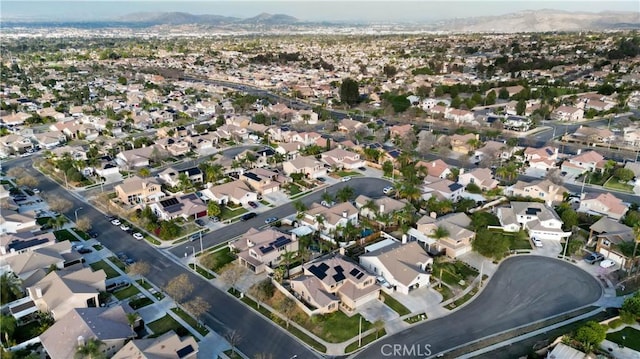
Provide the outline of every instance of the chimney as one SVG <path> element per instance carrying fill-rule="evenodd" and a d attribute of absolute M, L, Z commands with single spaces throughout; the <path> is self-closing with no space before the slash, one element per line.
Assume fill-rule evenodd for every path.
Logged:
<path fill-rule="evenodd" d="M 406 244 L 407 242 L 407 236 L 408 235 L 404 234 L 402 236 L 402 244 Z"/>
<path fill-rule="evenodd" d="M 435 167 L 436 165 L 435 161 L 432 162 L 432 167 Z"/>
<path fill-rule="evenodd" d="M 430 212 L 429 216 L 434 219 L 437 217 L 437 213 L 435 212 Z"/>
<path fill-rule="evenodd" d="M 43 295 L 41 287 L 36 287 L 35 290 L 36 294 L 36 298 L 42 298 Z"/>
<path fill-rule="evenodd" d="M 295 242 L 297 239 L 297 235 L 295 233 L 291 233 L 291 238 L 292 242 Z"/>
<path fill-rule="evenodd" d="M 582 149 L 577 149 L 577 155 L 580 155 L 582 151 Z"/>
<path fill-rule="evenodd" d="M 384 213 L 385 208 L 384 204 L 380 204 L 379 208 L 379 212 L 382 213 Z"/>
<path fill-rule="evenodd" d="M 78 336 L 77 341 L 78 346 L 81 347 L 85 346 L 85 338 L 82 336 Z"/>
<path fill-rule="evenodd" d="M 339 249 L 339 253 L 340 255 L 345 256 L 345 249 L 344 247 L 340 247 Z"/>
<path fill-rule="evenodd" d="M 348 213 L 347 211 L 343 211 L 342 214 L 343 218 L 347 218 L 348 217 Z"/>

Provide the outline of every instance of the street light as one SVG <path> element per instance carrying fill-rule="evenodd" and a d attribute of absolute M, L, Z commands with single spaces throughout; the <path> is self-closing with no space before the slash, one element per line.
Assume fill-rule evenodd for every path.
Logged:
<path fill-rule="evenodd" d="M 78 220 L 78 211 L 83 209 L 83 207 L 80 207 L 78 208 L 74 211 L 75 219 L 76 224 Z"/>
<path fill-rule="evenodd" d="M 192 247 L 193 253 L 194 259 L 195 257 L 195 253 L 196 255 L 195 248 L 196 247 L 191 246 L 187 246 L 186 245 L 185 250 L 190 247 L 191 249 Z M 186 251 L 184 256 L 185 258 L 189 255 L 188 254 Z"/>

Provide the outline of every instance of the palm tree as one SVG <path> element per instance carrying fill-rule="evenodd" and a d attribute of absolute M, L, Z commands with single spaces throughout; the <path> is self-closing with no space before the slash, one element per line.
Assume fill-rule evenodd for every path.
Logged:
<path fill-rule="evenodd" d="M 79 345 L 76 347 L 75 358 L 78 359 L 84 358 L 95 359 L 101 359 L 106 357 L 104 353 L 100 350 L 104 343 L 100 340 L 96 338 L 89 338 L 83 345 Z"/>
<path fill-rule="evenodd" d="M 439 226 L 438 226 L 434 232 L 433 231 L 432 237 L 439 239 L 447 237 L 450 233 L 449 232 L 445 227 Z"/>
<path fill-rule="evenodd" d="M 61 215 L 57 216 L 57 217 L 49 219 L 48 224 L 49 224 L 56 229 L 59 229 L 63 227 L 65 223 L 69 222 L 68 221 L 67 218 Z"/>
<path fill-rule="evenodd" d="M 342 188 L 336 193 L 336 198 L 341 202 L 346 202 L 352 199 L 355 193 L 354 189 L 350 186 L 346 186 Z"/>
<path fill-rule="evenodd" d="M 330 192 L 324 191 L 321 197 L 322 200 L 330 204 L 331 203 L 334 201 L 334 197 L 329 193 Z"/>
<path fill-rule="evenodd" d="M 401 167 L 402 168 L 408 167 L 413 161 L 413 156 L 412 152 L 404 151 L 398 156 L 397 160 Z"/>
<path fill-rule="evenodd" d="M 316 214 L 315 220 L 317 224 L 318 230 L 318 232 L 322 232 L 324 228 L 325 220 L 324 216 L 320 214 L 318 214 L 317 216 Z"/>
<path fill-rule="evenodd" d="M 179 185 L 182 190 L 186 190 L 192 187 L 192 183 L 188 175 L 184 172 L 179 174 L 178 179 Z"/>
<path fill-rule="evenodd" d="M 367 209 L 375 215 L 377 215 L 379 210 L 379 206 L 374 202 L 376 201 L 369 199 L 362 208 L 366 208 Z"/>
<path fill-rule="evenodd" d="M 134 329 L 134 327 L 140 317 L 138 313 L 136 312 L 132 312 L 134 313 L 127 313 L 127 321 L 130 326 L 133 331 Z"/>
<path fill-rule="evenodd" d="M 405 183 L 401 190 L 400 196 L 404 198 L 405 198 L 412 203 L 416 203 L 421 197 L 422 193 L 419 188 L 412 184 L 406 183 Z"/>
<path fill-rule="evenodd" d="M 390 213 L 378 213 L 376 217 L 376 221 L 380 223 L 384 229 L 390 225 L 394 219 L 393 215 Z"/>
<path fill-rule="evenodd" d="M 307 210 L 307 206 L 300 200 L 295 200 L 297 201 L 293 202 L 293 206 L 297 213 L 297 218 L 300 219 L 304 216 L 304 212 Z"/>
<path fill-rule="evenodd" d="M 286 267 L 287 278 L 289 278 L 289 272 L 290 268 L 289 268 L 296 256 L 296 252 L 286 251 L 282 254 L 282 258 L 281 259 L 284 264 Z"/>
<path fill-rule="evenodd" d="M 638 245 L 640 242 L 640 224 L 636 224 L 633 229 L 634 230 L 635 238 L 634 248 L 632 256 L 632 268 L 630 269 L 636 268 L 636 274 L 637 272 L 638 265 L 637 260 L 637 249 Z"/>
<path fill-rule="evenodd" d="M 469 140 L 468 139 L 467 144 L 470 146 L 471 150 L 475 150 L 476 149 L 480 146 L 481 142 L 479 139 L 474 138 Z"/>

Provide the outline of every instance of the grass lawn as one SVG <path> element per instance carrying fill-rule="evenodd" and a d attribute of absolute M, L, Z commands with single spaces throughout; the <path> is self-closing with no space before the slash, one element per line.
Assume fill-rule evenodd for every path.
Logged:
<path fill-rule="evenodd" d="M 182 331 L 186 331 L 186 329 L 175 320 L 168 314 L 162 318 L 148 324 L 149 329 L 153 331 L 153 336 L 156 337 L 165 333 L 171 330 L 175 332 Z"/>
<path fill-rule="evenodd" d="M 191 269 L 195 269 L 196 272 L 201 275 L 207 279 L 212 279 L 216 277 L 210 273 L 206 270 L 199 266 L 192 263 L 190 263 L 189 266 Z"/>
<path fill-rule="evenodd" d="M 338 172 L 334 172 L 340 177 L 355 176 L 361 176 L 363 175 L 359 172 L 351 171 L 336 171 Z"/>
<path fill-rule="evenodd" d="M 603 186 L 605 188 L 617 190 L 630 193 L 633 193 L 633 186 L 629 185 L 629 184 L 618 181 L 616 178 L 611 177 L 609 180 L 607 180 Z"/>
<path fill-rule="evenodd" d="M 450 288 L 444 285 L 437 287 L 439 286 L 434 287 L 434 289 L 438 291 L 442 296 L 443 298 L 442 300 L 443 302 L 451 298 L 453 298 L 453 293 Z"/>
<path fill-rule="evenodd" d="M 152 304 L 153 302 L 152 300 L 146 297 L 135 299 L 129 301 L 129 305 L 134 309 L 139 309 L 148 305 Z"/>
<path fill-rule="evenodd" d="M 86 232 L 76 229 L 78 228 L 73 228 L 72 230 L 79 236 L 85 240 L 89 240 L 90 238 L 90 237 Z"/>
<path fill-rule="evenodd" d="M 626 327 L 620 331 L 609 333 L 607 334 L 606 339 L 636 351 L 640 351 L 640 332 L 636 329 L 630 327 Z M 621 337 L 625 336 L 624 341 Z"/>
<path fill-rule="evenodd" d="M 260 200 L 259 202 L 264 205 L 267 206 L 271 206 L 271 203 L 263 199 L 264 200 Z"/>
<path fill-rule="evenodd" d="M 357 340 L 348 345 L 345 350 L 346 354 L 354 351 L 361 347 L 366 345 L 384 336 L 386 332 L 384 328 L 380 330 L 380 331 L 372 333 L 362 338 L 361 342 L 361 346 L 358 346 L 359 342 Z"/>
<path fill-rule="evenodd" d="M 513 250 L 531 250 L 532 248 L 531 243 L 529 239 L 525 234 L 525 236 L 521 236 L 517 233 L 498 232 L 502 235 L 506 236 L 509 240 L 511 244 L 510 244 L 509 248 Z"/>
<path fill-rule="evenodd" d="M 401 303 L 389 295 L 383 292 L 380 293 L 384 299 L 384 304 L 391 308 L 401 316 L 403 316 L 411 313 L 409 309 L 408 309 Z"/>
<path fill-rule="evenodd" d="M 410 324 L 416 323 L 421 321 L 424 320 L 428 319 L 426 314 L 425 313 L 421 313 L 404 319 L 404 321 Z"/>
<path fill-rule="evenodd" d="M 586 179 L 587 183 L 594 185 L 598 185 L 602 186 L 608 180 L 609 176 L 608 174 L 603 174 L 599 172 L 592 172 L 586 175 L 590 176 Z"/>
<path fill-rule="evenodd" d="M 477 293 L 477 289 L 473 289 L 468 293 L 456 300 L 452 303 L 446 306 L 447 309 L 453 309 L 462 305 L 469 300 Z"/>
<path fill-rule="evenodd" d="M 478 272 L 459 261 L 455 261 L 453 262 L 439 262 L 433 264 L 433 274 L 436 278 L 440 278 L 441 272 L 442 269 L 442 281 L 452 286 L 460 286 L 459 282 L 464 281 L 468 284 L 474 278 L 478 275 Z"/>
<path fill-rule="evenodd" d="M 104 247 L 101 245 L 97 244 L 92 246 L 96 251 L 99 251 L 103 249 Z"/>
<path fill-rule="evenodd" d="M 125 264 L 116 257 L 114 256 L 113 256 L 106 258 L 110 261 L 124 272 L 125 270 L 126 272 L 126 268 Z"/>
<path fill-rule="evenodd" d="M 58 230 L 53 232 L 55 237 L 57 241 L 67 241 L 76 242 L 80 240 L 76 237 L 66 229 L 61 229 L 63 230 Z"/>
<path fill-rule="evenodd" d="M 90 264 L 90 267 L 95 271 L 102 269 L 104 270 L 106 275 L 107 275 L 107 279 L 118 277 L 120 274 L 108 264 L 103 260 L 96 262 Z"/>
<path fill-rule="evenodd" d="M 165 296 L 164 294 L 160 292 L 155 292 L 157 293 L 153 293 L 153 296 L 158 300 L 162 300 Z"/>
<path fill-rule="evenodd" d="M 214 272 L 218 273 L 220 269 L 237 258 L 232 254 L 228 246 L 220 250 L 208 254 L 200 259 L 201 265 L 210 270 Z"/>
<path fill-rule="evenodd" d="M 148 281 L 140 279 L 139 279 L 135 281 L 145 289 L 147 290 L 151 290 L 153 287 Z"/>
<path fill-rule="evenodd" d="M 298 317 L 296 321 L 308 330 L 327 341 L 333 343 L 339 343 L 350 339 L 354 337 L 358 334 L 361 315 L 357 314 L 350 317 L 340 311 L 324 315 L 317 316 L 312 319 L 305 314 Z M 366 320 L 362 320 L 362 331 L 370 330 L 372 324 Z"/>
<path fill-rule="evenodd" d="M 139 289 L 135 286 L 134 285 L 130 285 L 129 287 L 119 290 L 113 293 L 114 296 L 120 300 L 123 300 L 139 293 L 140 293 Z"/>
<path fill-rule="evenodd" d="M 206 327 L 199 325 L 197 321 L 190 315 L 181 309 L 179 308 L 170 309 L 193 328 L 199 332 L 202 336 L 206 336 L 209 332 L 206 328 Z"/>
<path fill-rule="evenodd" d="M 40 225 L 41 226 L 49 222 L 52 218 L 53 217 L 40 217 L 36 219 L 36 224 Z"/>
<path fill-rule="evenodd" d="M 234 351 L 231 349 L 224 351 L 224 353 L 231 359 L 242 359 L 242 357 Z"/>
<path fill-rule="evenodd" d="M 156 245 L 160 245 L 162 243 L 158 240 L 156 240 L 156 239 L 149 236 L 144 236 L 144 239 L 151 243 L 152 244 Z"/>
<path fill-rule="evenodd" d="M 221 209 L 221 214 L 217 217 L 219 217 L 221 221 L 233 218 L 234 217 L 241 215 L 247 212 L 247 210 L 243 207 L 238 207 L 234 209 L 233 210 L 225 206 L 224 205 Z"/>
<path fill-rule="evenodd" d="M 299 186 L 295 184 L 291 183 L 287 188 L 290 196 L 293 196 L 302 192 Z"/>

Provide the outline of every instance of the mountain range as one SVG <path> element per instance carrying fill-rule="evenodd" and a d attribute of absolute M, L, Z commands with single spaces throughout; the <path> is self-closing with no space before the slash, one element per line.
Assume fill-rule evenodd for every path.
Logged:
<path fill-rule="evenodd" d="M 249 25 L 253 24 L 276 25 L 284 25 L 296 23 L 300 21 L 294 17 L 283 14 L 276 14 L 262 13 L 256 16 L 248 18 L 241 18 L 207 14 L 201 15 L 196 15 L 183 12 L 146 12 L 142 13 L 135 13 L 114 19 L 114 22 L 125 23 L 144 23 L 150 25 L 204 25 L 215 26 L 235 24 L 244 24 Z"/>

